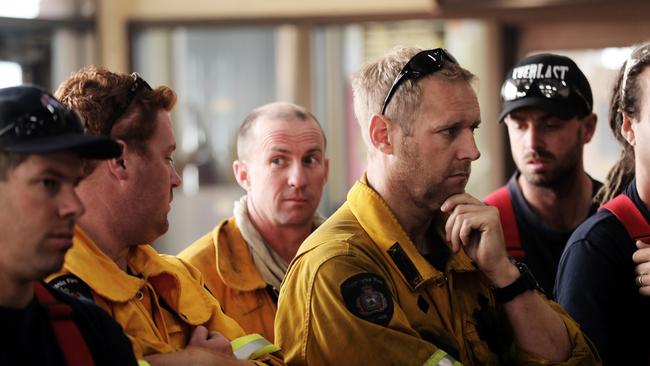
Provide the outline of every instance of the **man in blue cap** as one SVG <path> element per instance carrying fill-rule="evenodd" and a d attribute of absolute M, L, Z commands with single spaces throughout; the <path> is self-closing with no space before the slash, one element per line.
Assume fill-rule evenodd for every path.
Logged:
<path fill-rule="evenodd" d="M 0 321 L 4 333 L 0 348 L 0 365 L 135 365 L 136 361 L 129 342 L 119 325 L 96 305 L 80 301 L 43 284 L 42 279 L 61 268 L 66 252 L 72 245 L 73 225 L 84 212 L 84 207 L 75 192 L 75 187 L 84 176 L 85 159 L 106 159 L 120 156 L 120 146 L 108 137 L 85 136 L 81 120 L 75 112 L 63 106 L 50 94 L 34 86 L 20 86 L 0 89 L 0 228 L 0 280 L 3 288 L 0 292 Z"/>
<path fill-rule="evenodd" d="M 498 120 L 507 126 L 512 155 L 517 169 L 506 185 L 485 198 L 485 202 L 499 208 L 507 249 L 511 256 L 527 264 L 548 297 L 552 297 L 556 273 L 560 257 L 568 239 L 576 227 L 597 209 L 592 198 L 603 184 L 591 178 L 583 169 L 583 146 L 591 140 L 595 131 L 597 117 L 592 111 L 593 100 L 589 82 L 574 61 L 564 56 L 545 53 L 527 57 L 510 70 L 501 92 L 503 107 Z"/>

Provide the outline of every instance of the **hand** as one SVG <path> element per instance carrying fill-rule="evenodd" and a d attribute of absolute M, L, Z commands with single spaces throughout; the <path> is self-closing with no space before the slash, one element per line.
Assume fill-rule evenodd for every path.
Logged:
<path fill-rule="evenodd" d="M 478 267 L 492 282 L 496 287 L 504 287 L 514 282 L 519 275 L 519 271 L 510 261 L 507 256 L 499 215 L 497 208 L 486 205 L 477 199 L 466 193 L 451 195 L 441 206 L 441 210 L 450 215 L 445 226 L 447 240 L 451 242 L 452 250 L 456 253 L 462 248 Z"/>
<path fill-rule="evenodd" d="M 636 250 L 632 257 L 633 261 L 638 265 L 635 268 L 636 277 L 635 278 L 635 282 L 639 289 L 639 294 L 646 296 L 650 296 L 650 244 L 637 239 L 636 244 L 638 250 Z"/>
<path fill-rule="evenodd" d="M 188 343 L 188 347 L 200 347 L 231 356 L 235 357 L 229 340 L 219 332 L 213 331 L 209 331 L 205 326 L 199 325 L 194 330 Z"/>
<path fill-rule="evenodd" d="M 211 350 L 203 347 L 188 346 L 187 348 L 177 352 L 167 353 L 151 354 L 143 358 L 153 366 L 184 366 L 188 365 L 197 366 L 235 366 L 252 365 L 251 361 L 239 360 L 232 356 L 217 352 Z"/>

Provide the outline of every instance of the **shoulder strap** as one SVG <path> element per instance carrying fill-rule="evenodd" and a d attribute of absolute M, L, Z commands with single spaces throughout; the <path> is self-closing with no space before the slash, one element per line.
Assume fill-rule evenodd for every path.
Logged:
<path fill-rule="evenodd" d="M 501 223 L 503 229 L 504 237 L 506 244 L 506 248 L 510 256 L 516 259 L 523 259 L 525 255 L 525 252 L 521 245 L 518 228 L 510 195 L 506 185 L 487 196 L 483 201 L 488 205 L 496 207 L 499 211 Z"/>
<path fill-rule="evenodd" d="M 52 294 L 39 282 L 35 282 L 34 289 L 38 302 L 47 310 L 49 321 L 57 339 L 58 344 L 64 355 L 68 365 L 81 366 L 93 366 L 94 363 L 86 343 L 72 317 L 73 313 L 71 307 L 56 300 Z"/>
<path fill-rule="evenodd" d="M 650 238 L 650 226 L 643 215 L 633 201 L 626 194 L 620 194 L 602 206 L 600 210 L 605 209 L 611 212 L 625 227 L 628 233 L 633 240 L 644 239 Z"/>

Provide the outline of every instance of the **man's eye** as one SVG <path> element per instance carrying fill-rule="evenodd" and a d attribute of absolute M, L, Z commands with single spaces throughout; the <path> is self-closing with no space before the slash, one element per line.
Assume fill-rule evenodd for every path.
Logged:
<path fill-rule="evenodd" d="M 543 125 L 545 129 L 550 129 L 548 130 L 556 129 L 560 127 L 560 123 L 559 123 L 556 121 L 548 121 L 543 124 Z"/>
<path fill-rule="evenodd" d="M 53 192 L 59 189 L 61 183 L 56 180 L 52 179 L 41 179 L 40 183 L 43 187 L 49 191 Z"/>
<path fill-rule="evenodd" d="M 442 133 L 451 137 L 455 136 L 459 133 L 460 129 L 457 127 L 452 127 L 442 131 Z"/>
<path fill-rule="evenodd" d="M 275 165 L 280 165 L 284 164 L 285 160 L 285 159 L 280 157 L 276 157 L 271 160 L 271 163 Z"/>
<path fill-rule="evenodd" d="M 303 159 L 303 161 L 304 164 L 314 164 L 319 162 L 319 161 L 316 157 L 312 156 L 310 156 Z"/>

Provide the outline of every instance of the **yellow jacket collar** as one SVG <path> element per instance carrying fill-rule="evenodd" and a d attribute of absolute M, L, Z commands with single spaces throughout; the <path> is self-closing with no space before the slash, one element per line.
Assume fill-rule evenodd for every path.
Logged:
<path fill-rule="evenodd" d="M 141 245 L 131 249 L 129 256 L 129 266 L 136 272 L 142 275 L 153 287 L 157 295 L 161 298 L 185 321 L 193 325 L 203 324 L 209 320 L 212 312 L 212 300 L 203 286 L 203 282 L 199 280 L 201 276 L 198 270 L 173 256 L 162 255 L 149 245 Z"/>
<path fill-rule="evenodd" d="M 132 298 L 135 294 L 144 284 L 144 280 L 129 275 L 120 269 L 115 262 L 99 249 L 92 239 L 78 226 L 76 226 L 73 241 L 73 246 L 67 253 L 64 267 L 69 271 L 73 273 L 89 286 L 99 295 L 113 301 L 120 302 L 124 302 Z"/>
<path fill-rule="evenodd" d="M 137 292 L 149 282 L 158 296 L 163 299 L 183 320 L 190 324 L 195 325 L 202 324 L 210 320 L 212 301 L 200 280 L 200 273 L 193 267 L 189 266 L 176 257 L 158 254 L 150 245 L 141 245 L 130 249 L 128 261 L 128 266 L 144 278 L 139 278 L 128 274 L 119 268 L 114 261 L 104 254 L 84 231 L 76 226 L 72 249 L 68 251 L 64 267 L 83 281 L 97 294 L 113 302 L 127 302 L 135 297 Z"/>
<path fill-rule="evenodd" d="M 230 219 L 224 220 L 217 225 L 212 233 L 212 239 L 215 246 L 215 250 L 217 270 L 224 283 L 229 287 L 242 291 L 251 291 L 265 288 L 267 285 L 255 265 L 247 244 L 243 238 L 236 224 L 235 218 L 231 217 Z"/>
<path fill-rule="evenodd" d="M 444 274 L 433 267 L 419 252 L 399 222 L 390 208 L 380 195 L 367 184 L 366 174 L 355 184 L 349 192 L 347 198 L 350 209 L 360 224 L 390 263 L 394 265 L 405 281 L 412 289 L 416 289 L 430 280 L 438 281 L 444 278 Z M 468 256 L 462 250 L 450 259 L 447 268 L 459 272 L 476 270 Z M 444 223 L 441 215 L 436 223 L 438 234 L 444 238 Z M 409 272 L 405 267 L 410 267 L 414 272 Z M 409 260 L 412 265 L 408 264 Z"/>

